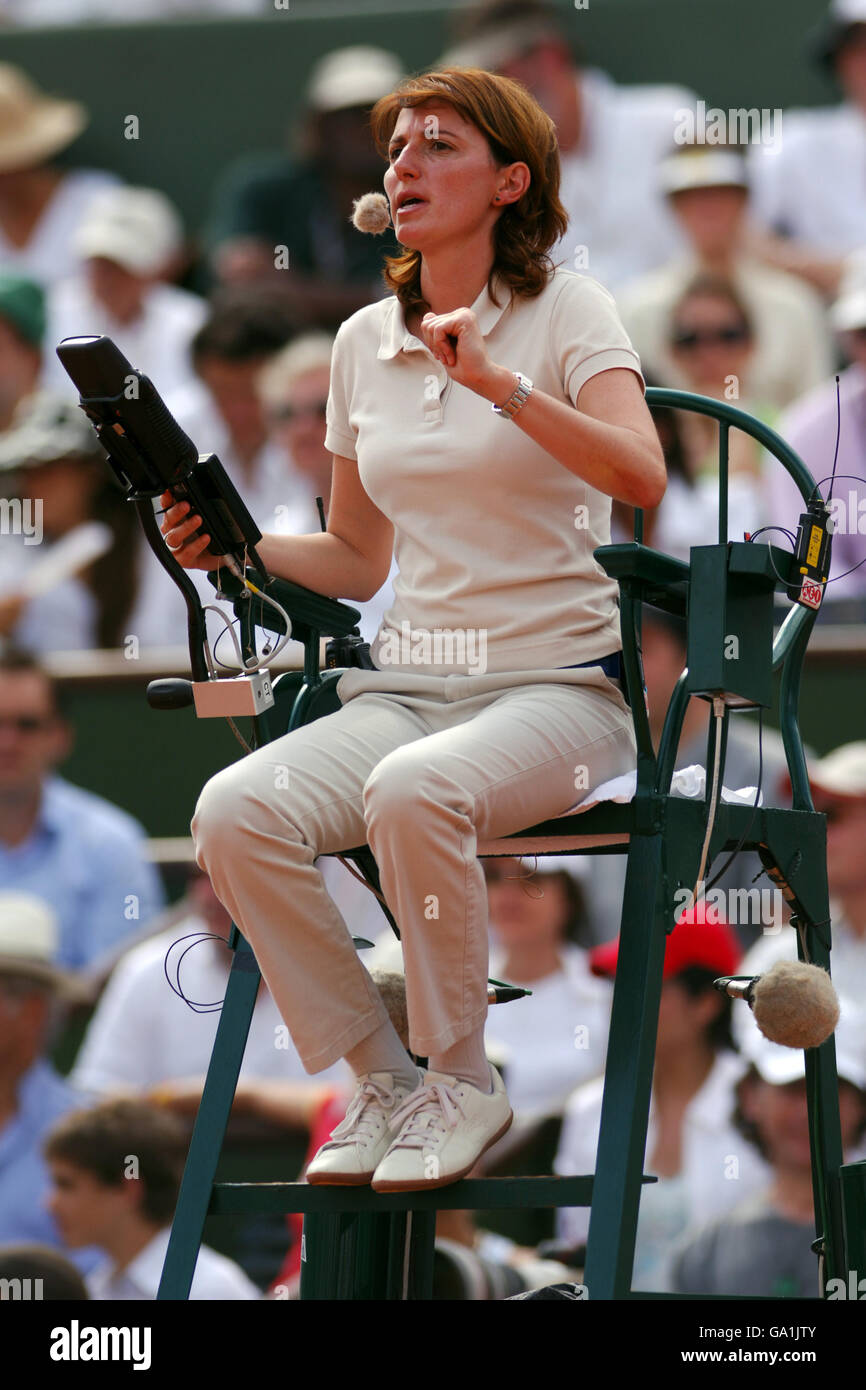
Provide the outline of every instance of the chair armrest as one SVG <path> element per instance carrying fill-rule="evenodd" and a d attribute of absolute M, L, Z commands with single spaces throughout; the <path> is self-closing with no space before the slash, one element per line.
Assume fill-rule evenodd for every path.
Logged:
<path fill-rule="evenodd" d="M 294 624 L 304 624 L 322 634 L 334 637 L 346 636 L 356 629 L 361 613 L 355 608 L 284 579 L 272 578 L 266 585 L 259 571 L 249 567 L 246 572 L 249 579 L 278 602 L 288 613 Z M 240 580 L 225 568 L 218 571 L 207 571 L 209 581 L 234 600 L 238 600 L 243 592 Z M 285 633 L 285 624 L 275 609 L 263 603 L 256 612 L 256 624 L 278 634 Z M 236 616 L 240 616 L 236 601 L 235 608 Z"/>
<path fill-rule="evenodd" d="M 654 550 L 638 542 L 628 542 L 598 547 L 594 552 L 594 557 L 610 577 L 618 581 L 629 580 L 634 582 L 641 601 L 681 616 L 685 616 L 690 572 L 689 564 L 676 558 Z"/>

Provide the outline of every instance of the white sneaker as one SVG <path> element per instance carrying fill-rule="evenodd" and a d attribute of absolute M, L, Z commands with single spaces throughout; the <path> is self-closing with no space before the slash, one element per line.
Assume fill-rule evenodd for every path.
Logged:
<path fill-rule="evenodd" d="M 395 1192 L 443 1186 L 467 1175 L 483 1152 L 509 1130 L 513 1116 L 501 1076 L 492 1066 L 493 1093 L 488 1096 L 466 1081 L 441 1073 L 426 1071 L 422 1084 L 391 1116 L 391 1129 L 399 1131 L 378 1166 L 372 1180 L 372 1187 L 378 1192 Z"/>
<path fill-rule="evenodd" d="M 396 1084 L 390 1072 L 373 1072 L 359 1078 L 358 1088 L 348 1107 L 344 1120 L 332 1131 L 329 1139 L 318 1150 L 306 1169 L 306 1179 L 309 1184 L 362 1185 L 369 1183 L 378 1164 L 386 1152 L 393 1138 L 393 1132 L 389 1126 L 389 1118 L 406 1098 L 414 1092 L 411 1086 Z"/>

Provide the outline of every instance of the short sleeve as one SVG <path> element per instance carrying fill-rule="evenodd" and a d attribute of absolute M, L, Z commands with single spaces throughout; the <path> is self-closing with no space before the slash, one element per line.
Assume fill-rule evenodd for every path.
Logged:
<path fill-rule="evenodd" d="M 565 277 L 553 307 L 550 322 L 551 348 L 565 393 L 576 407 L 581 389 L 590 378 L 605 370 L 623 367 L 635 371 L 643 390 L 645 386 L 639 358 L 623 325 L 613 298 L 607 289 L 591 277 L 570 274 Z"/>
<path fill-rule="evenodd" d="M 326 420 L 325 449 L 332 454 L 353 459 L 357 458 L 355 445 L 356 433 L 350 424 L 348 407 L 346 345 L 340 328 L 337 334 L 332 351 L 329 392 L 326 408 Z"/>

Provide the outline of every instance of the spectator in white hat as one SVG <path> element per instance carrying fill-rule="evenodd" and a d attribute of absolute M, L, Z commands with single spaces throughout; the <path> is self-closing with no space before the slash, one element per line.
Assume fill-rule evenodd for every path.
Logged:
<path fill-rule="evenodd" d="M 674 1292 L 710 1296 L 793 1298 L 819 1297 L 818 1260 L 811 1247 L 816 1237 L 804 1059 L 803 1052 L 772 1043 L 755 1028 L 745 1054 L 750 1067 L 739 1084 L 734 1123 L 772 1168 L 770 1185 L 752 1194 L 720 1219 L 708 1213 L 706 1223 L 671 1254 L 671 1287 Z M 866 1128 L 866 1047 L 862 1019 L 846 1011 L 845 999 L 835 1039 L 843 1154 L 851 1159 Z"/>
<path fill-rule="evenodd" d="M 394 54 L 364 44 L 330 51 L 314 67 L 307 86 L 304 123 L 293 154 L 281 153 L 246 159 L 230 167 L 216 187 L 207 236 L 215 275 L 223 282 L 264 280 L 287 295 L 293 309 L 308 325 L 334 329 L 356 310 L 383 296 L 385 287 L 381 275 L 385 255 L 397 255 L 398 246 L 392 228 L 382 236 L 370 237 L 358 231 L 350 222 L 353 202 L 381 180 L 381 164 L 370 136 L 368 114 L 377 100 L 390 92 L 403 75 L 403 66 Z"/>
<path fill-rule="evenodd" d="M 866 1028 L 866 855 L 862 852 L 866 836 L 866 741 L 859 740 L 838 747 L 829 754 L 807 764 L 814 808 L 827 816 L 827 871 L 830 900 L 830 923 L 823 926 L 831 946 L 830 967 L 833 978 L 841 980 L 852 1009 L 858 1010 Z M 797 933 L 791 925 L 784 925 L 780 931 L 765 935 L 755 943 L 741 963 L 740 974 L 759 975 L 779 959 L 797 960 Z M 734 1012 L 734 1028 L 738 1045 L 745 1051 L 758 1030 L 752 1013 L 747 1009 Z"/>
<path fill-rule="evenodd" d="M 75 403 L 50 392 L 37 391 L 22 400 L 9 430 L 0 437 L 0 479 L 21 506 L 21 528 L 7 537 L 0 553 L 0 637 L 10 637 L 16 644 L 41 653 L 120 646 L 136 589 L 136 548 L 140 543 L 137 518 L 111 474 L 103 451 L 87 418 Z"/>
<path fill-rule="evenodd" d="M 561 161 L 561 200 L 570 218 L 567 232 L 550 251 L 552 260 L 570 270 L 585 271 L 616 295 L 622 285 L 686 249 L 685 239 L 658 188 L 657 165 L 670 149 L 682 111 L 695 109 L 696 96 L 686 88 L 672 84 L 629 86 L 616 85 L 607 73 L 576 60 L 560 7 L 538 0 L 489 0 L 460 15 L 463 37 L 441 57 L 437 65 L 479 66 L 523 83 L 556 123 Z"/>
<path fill-rule="evenodd" d="M 18 67 L 0 62 L 0 263 L 4 270 L 32 278 L 45 286 L 72 272 L 76 262 L 70 241 L 95 194 L 119 182 L 115 175 L 95 169 L 62 169 L 52 164 L 53 157 L 72 143 L 88 123 L 88 114 L 82 104 L 46 95 Z"/>
<path fill-rule="evenodd" d="M 866 0 L 833 0 L 813 40 L 813 56 L 835 76 L 845 98 L 840 104 L 814 109 L 797 109 L 783 112 L 784 138 L 772 146 L 755 145 L 752 150 L 751 174 L 754 217 L 763 234 L 755 239 L 759 252 L 781 267 L 802 275 L 824 293 L 833 295 L 838 289 L 843 257 L 866 243 L 866 180 L 861 176 L 866 163 Z"/>
<path fill-rule="evenodd" d="M 689 379 L 670 347 L 667 330 L 676 302 L 700 270 L 729 278 L 748 309 L 754 332 L 754 348 L 749 365 L 749 387 L 755 398 L 780 409 L 827 377 L 834 363 L 824 307 L 818 294 L 796 277 L 766 265 L 745 248 L 743 241 L 749 198 L 746 158 L 739 151 L 715 146 L 686 146 L 663 161 L 659 169 L 660 185 L 688 241 L 688 250 L 658 269 L 626 285 L 617 297 L 622 317 L 640 356 L 660 385 L 689 389 Z"/>
<path fill-rule="evenodd" d="M 50 904 L 34 894 L 0 890 L 0 1243 L 35 1242 L 60 1248 L 61 1236 L 44 1204 L 49 1188 L 49 1174 L 41 1155 L 41 1142 L 55 1120 L 82 1103 L 82 1095 L 66 1084 L 45 1055 L 59 1002 L 84 998 L 73 977 L 57 967 L 58 919 Z M 91 1267 L 98 1253 L 91 1248 L 75 1261 L 82 1270 Z"/>
<path fill-rule="evenodd" d="M 778 430 L 800 456 L 827 499 L 838 438 L 838 452 L 831 504 L 833 525 L 830 582 L 825 592 L 825 602 L 843 615 L 862 621 L 865 615 L 863 603 L 866 594 L 866 484 L 866 228 L 863 247 L 845 259 L 839 292 L 829 316 L 849 364 L 840 374 L 838 393 L 834 376 L 796 402 L 779 419 Z M 795 530 L 804 507 L 803 498 L 785 470 L 776 465 L 765 474 L 767 521 Z"/>
<path fill-rule="evenodd" d="M 121 187 L 107 190 L 94 199 L 73 240 L 73 248 L 84 264 L 76 274 L 53 286 L 48 297 L 48 324 L 44 382 L 68 395 L 76 392 L 53 350 L 64 337 L 101 333 L 111 337 L 136 368 L 152 378 L 163 395 L 186 385 L 193 377 L 189 344 L 207 315 L 204 300 L 166 281 L 177 268 L 183 246 L 183 227 L 174 206 L 162 193 L 154 189 Z"/>

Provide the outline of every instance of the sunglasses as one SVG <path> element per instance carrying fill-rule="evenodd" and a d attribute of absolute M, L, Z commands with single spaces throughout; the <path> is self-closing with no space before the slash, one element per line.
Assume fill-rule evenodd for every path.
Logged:
<path fill-rule="evenodd" d="M 272 418 L 275 422 L 283 423 L 302 418 L 310 417 L 319 418 L 326 418 L 327 400 L 325 399 L 300 408 L 287 404 L 276 408 L 271 412 Z"/>
<path fill-rule="evenodd" d="M 39 732 L 52 726 L 54 720 L 52 716 L 12 715 L 14 716 L 0 716 L 0 730 L 7 726 L 22 734 Z"/>
<path fill-rule="evenodd" d="M 685 350 L 692 350 L 698 347 L 708 345 L 731 345 L 747 341 L 750 337 L 749 329 L 744 325 L 731 325 L 715 329 L 695 330 L 675 330 L 671 336 L 671 342 L 674 347 Z"/>

